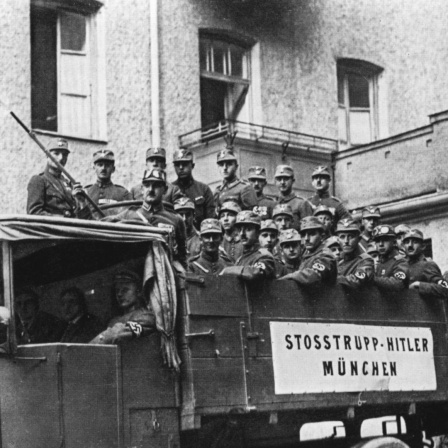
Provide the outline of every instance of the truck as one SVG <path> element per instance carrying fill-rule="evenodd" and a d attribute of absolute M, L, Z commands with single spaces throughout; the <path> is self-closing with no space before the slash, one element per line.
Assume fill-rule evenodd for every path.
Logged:
<path fill-rule="evenodd" d="M 86 294 L 89 312 L 107 322 L 114 315 L 112 277 L 118 269 L 126 268 L 142 274 L 157 252 L 169 258 L 173 248 L 168 230 L 142 225 L 90 221 L 41 216 L 5 215 L 0 217 L 0 233 L 2 270 L 0 304 L 0 394 L 1 448 L 198 448 L 243 447 L 247 448 L 290 447 L 432 447 L 434 437 L 448 433 L 448 353 L 446 308 L 442 299 L 422 299 L 416 291 L 384 294 L 372 285 L 355 291 L 333 284 L 304 289 L 292 281 L 243 282 L 240 278 L 187 275 L 183 282 L 178 280 L 172 317 L 175 323 L 172 335 L 161 331 L 117 345 L 76 344 L 66 343 L 18 344 L 14 298 L 20 288 L 32 288 L 40 296 L 40 307 L 49 314 L 60 316 L 58 297 L 65 288 L 76 285 Z M 175 340 L 181 368 L 173 368 L 162 351 L 167 335 Z"/>

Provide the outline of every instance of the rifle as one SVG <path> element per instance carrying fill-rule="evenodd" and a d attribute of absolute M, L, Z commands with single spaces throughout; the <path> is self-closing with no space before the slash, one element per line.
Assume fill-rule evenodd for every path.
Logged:
<path fill-rule="evenodd" d="M 27 133 L 30 137 L 42 150 L 45 154 L 57 167 L 67 178 L 73 185 L 78 183 L 69 173 L 54 157 L 44 146 L 39 140 L 34 132 L 28 129 L 24 123 L 16 116 L 14 112 L 10 111 L 10 114 Z M 83 190 L 85 197 L 89 203 L 94 209 L 101 217 L 105 217 L 105 214 L 87 193 Z"/>

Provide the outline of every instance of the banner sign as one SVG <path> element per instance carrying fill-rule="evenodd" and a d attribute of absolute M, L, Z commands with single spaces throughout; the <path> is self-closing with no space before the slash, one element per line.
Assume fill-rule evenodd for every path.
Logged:
<path fill-rule="evenodd" d="M 433 339 L 430 328 L 374 326 L 363 325 L 286 322 L 270 322 L 275 386 L 275 394 L 292 394 L 336 392 L 385 391 L 421 391 L 436 390 L 437 386 L 434 360 Z"/>

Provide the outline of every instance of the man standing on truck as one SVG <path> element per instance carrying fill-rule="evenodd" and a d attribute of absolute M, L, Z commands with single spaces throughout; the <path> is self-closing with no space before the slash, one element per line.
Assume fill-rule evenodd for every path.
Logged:
<path fill-rule="evenodd" d="M 294 229 L 286 229 L 288 230 L 281 231 L 279 237 L 279 244 L 281 252 L 282 259 L 287 272 L 285 275 L 292 273 L 298 270 L 300 266 L 301 258 L 301 241 L 300 234 Z"/>
<path fill-rule="evenodd" d="M 406 252 L 409 265 L 409 272 L 410 284 L 409 289 L 417 289 L 422 297 L 448 298 L 448 283 L 443 279 L 441 271 L 437 264 L 433 261 L 425 257 L 423 253 L 426 247 L 423 234 L 419 229 L 412 229 L 405 234 L 402 241 L 403 247 Z"/>
<path fill-rule="evenodd" d="M 195 213 L 195 204 L 187 197 L 182 197 L 175 202 L 174 206 L 174 210 L 183 220 L 185 225 L 186 231 L 186 242 L 187 258 L 195 256 L 199 254 L 201 249 L 201 241 L 199 232 L 196 229 L 194 225 Z"/>
<path fill-rule="evenodd" d="M 266 168 L 259 166 L 253 166 L 249 168 L 248 175 L 248 180 L 252 185 L 256 193 L 258 204 L 254 207 L 253 211 L 255 212 L 260 216 L 262 220 L 267 219 L 272 217 L 272 213 L 274 208 L 276 204 L 275 200 L 263 194 L 263 190 L 267 184 L 267 179 Z"/>
<path fill-rule="evenodd" d="M 366 207 L 362 210 L 362 222 L 363 230 L 361 234 L 360 243 L 360 248 L 363 252 L 367 252 L 368 244 L 373 241 L 372 233 L 375 228 L 379 225 L 381 217 L 380 210 L 378 207 L 370 206 Z"/>
<path fill-rule="evenodd" d="M 398 291 L 407 288 L 409 283 L 409 266 L 407 260 L 400 256 L 396 247 L 396 235 L 393 227 L 389 225 L 381 225 L 374 228 L 372 235 L 377 246 L 380 258 L 379 262 L 376 267 L 375 273 L 374 282 L 380 289 L 392 291 Z"/>
<path fill-rule="evenodd" d="M 46 168 L 42 173 L 33 176 L 28 183 L 27 212 L 29 214 L 35 215 L 58 216 L 72 218 L 91 219 L 91 213 L 84 196 L 84 192 L 80 184 L 70 185 L 63 175 L 56 164 L 50 159 L 48 159 Z M 67 140 L 60 138 L 49 143 L 48 150 L 51 154 L 62 166 L 66 165 L 70 153 Z"/>
<path fill-rule="evenodd" d="M 239 258 L 243 251 L 243 247 L 240 240 L 240 236 L 238 230 L 235 228 L 236 218 L 241 209 L 239 205 L 231 199 L 223 203 L 219 212 L 219 220 L 224 231 L 223 240 L 221 246 L 225 253 L 234 261 Z"/>

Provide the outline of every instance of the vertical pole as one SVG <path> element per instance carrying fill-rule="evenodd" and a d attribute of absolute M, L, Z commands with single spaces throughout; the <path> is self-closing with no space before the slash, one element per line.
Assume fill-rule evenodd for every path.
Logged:
<path fill-rule="evenodd" d="M 160 123 L 160 78 L 159 55 L 159 44 L 158 21 L 158 0 L 150 0 L 150 16 L 151 60 L 151 103 L 152 147 L 157 147 L 161 146 Z"/>
<path fill-rule="evenodd" d="M 4 303 L 0 305 L 4 305 L 10 312 L 10 320 L 8 328 L 8 337 L 9 353 L 15 354 L 17 350 L 15 315 L 13 303 L 13 282 L 12 257 L 10 243 L 6 241 L 2 241 L 2 269 L 3 277 L 4 299 Z"/>

